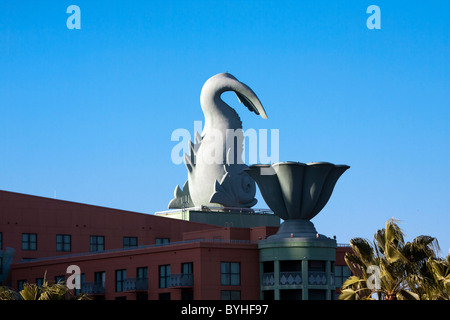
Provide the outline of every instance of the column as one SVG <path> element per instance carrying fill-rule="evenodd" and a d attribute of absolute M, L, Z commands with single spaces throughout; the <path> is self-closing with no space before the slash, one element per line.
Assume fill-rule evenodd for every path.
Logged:
<path fill-rule="evenodd" d="M 330 260 L 327 260 L 326 263 L 326 300 L 331 300 L 331 264 Z"/>
<path fill-rule="evenodd" d="M 274 300 L 280 300 L 280 292 L 279 288 L 280 284 L 280 264 L 278 259 L 277 259 L 275 260 L 274 261 Z"/>
<path fill-rule="evenodd" d="M 302 260 L 302 286 L 303 284 L 302 293 L 302 300 L 308 300 L 308 289 L 309 279 L 308 260 Z"/>

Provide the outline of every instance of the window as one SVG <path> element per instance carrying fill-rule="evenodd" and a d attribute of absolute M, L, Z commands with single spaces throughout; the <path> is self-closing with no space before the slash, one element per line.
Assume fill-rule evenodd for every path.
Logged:
<path fill-rule="evenodd" d="M 302 300 L 303 298 L 303 293 L 302 289 L 283 289 L 285 290 L 280 290 L 279 295 L 280 293 L 280 300 Z"/>
<path fill-rule="evenodd" d="M 170 300 L 171 298 L 170 292 L 165 292 L 167 293 L 160 293 L 159 296 L 159 300 Z"/>
<path fill-rule="evenodd" d="M 23 290 L 24 286 L 24 284 L 28 281 L 24 280 L 18 280 L 17 283 L 17 287 L 18 291 L 19 291 Z"/>
<path fill-rule="evenodd" d="M 137 237 L 123 237 L 123 248 L 128 248 L 137 247 Z"/>
<path fill-rule="evenodd" d="M 146 293 L 137 293 L 136 296 L 136 300 L 148 300 L 148 294 Z"/>
<path fill-rule="evenodd" d="M 61 252 L 70 252 L 71 250 L 71 235 L 67 235 L 57 234 L 56 237 L 56 251 Z"/>
<path fill-rule="evenodd" d="M 36 284 L 38 287 L 42 287 L 44 283 L 44 278 L 37 278 L 36 280 Z"/>
<path fill-rule="evenodd" d="M 326 300 L 326 290 L 316 289 L 309 289 L 308 292 L 308 300 Z"/>
<path fill-rule="evenodd" d="M 296 260 L 283 260 L 281 261 L 280 262 L 280 272 L 301 272 L 302 270 L 302 261 Z"/>
<path fill-rule="evenodd" d="M 334 279 L 336 288 L 340 288 L 345 281 L 346 280 L 351 276 L 351 271 L 348 266 L 345 266 L 335 265 L 334 275 Z"/>
<path fill-rule="evenodd" d="M 37 234 L 33 233 L 23 233 L 22 236 L 22 250 L 26 250 L 33 251 L 37 250 Z"/>
<path fill-rule="evenodd" d="M 167 288 L 169 284 L 170 270 L 170 265 L 160 265 L 159 268 L 159 288 Z"/>
<path fill-rule="evenodd" d="M 122 269 L 120 270 L 116 270 L 116 282 L 115 286 L 116 292 L 120 292 L 124 291 L 124 282 L 126 279 L 126 269 Z"/>
<path fill-rule="evenodd" d="M 79 295 L 82 291 L 82 289 L 85 283 L 85 274 L 83 273 L 81 274 L 80 275 L 80 289 L 75 288 L 75 292 L 74 290 L 75 295 Z"/>
<path fill-rule="evenodd" d="M 3 259 L 4 258 L 0 257 L 0 276 L 3 272 Z"/>
<path fill-rule="evenodd" d="M 168 238 L 156 238 L 156 243 L 157 245 L 161 245 L 170 243 L 170 239 Z"/>
<path fill-rule="evenodd" d="M 181 300 L 194 300 L 194 295 L 193 290 L 189 290 L 190 289 L 186 290 L 182 290 L 181 293 Z"/>
<path fill-rule="evenodd" d="M 101 271 L 99 272 L 95 272 L 94 275 L 94 283 L 96 287 L 100 287 L 104 288 L 105 286 L 105 271 Z"/>
<path fill-rule="evenodd" d="M 60 283 L 61 284 L 65 284 L 65 276 L 55 276 L 55 282 L 56 284 Z"/>
<path fill-rule="evenodd" d="M 221 293 L 221 300 L 240 300 L 241 298 L 241 291 L 235 290 L 222 290 Z"/>
<path fill-rule="evenodd" d="M 273 273 L 274 271 L 274 262 L 272 261 L 265 261 L 267 262 L 263 262 L 263 273 Z"/>
<path fill-rule="evenodd" d="M 139 279 L 143 279 L 147 280 L 148 278 L 148 267 L 138 267 L 136 270 L 137 278 Z"/>
<path fill-rule="evenodd" d="M 139 267 L 137 268 L 136 269 L 136 290 L 148 290 L 148 267 Z M 147 298 L 144 299 L 142 296 L 143 300 L 147 300 Z"/>
<path fill-rule="evenodd" d="M 182 263 L 181 268 L 182 266 L 182 274 L 187 274 L 192 275 L 193 273 L 193 263 L 191 262 L 187 263 Z"/>
<path fill-rule="evenodd" d="M 90 251 L 93 252 L 97 251 L 101 251 L 105 250 L 105 245 L 104 236 L 100 236 L 94 235 L 96 236 L 90 236 Z"/>
<path fill-rule="evenodd" d="M 309 260 L 308 263 L 308 267 L 309 271 L 313 271 L 324 272 L 327 270 L 325 270 L 326 266 L 325 261 L 319 260 Z"/>
<path fill-rule="evenodd" d="M 240 263 L 238 262 L 221 262 L 221 285 L 236 285 L 236 286 L 240 285 Z"/>

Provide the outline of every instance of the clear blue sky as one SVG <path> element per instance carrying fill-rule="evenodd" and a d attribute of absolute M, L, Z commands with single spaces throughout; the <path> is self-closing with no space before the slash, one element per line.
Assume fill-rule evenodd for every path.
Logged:
<path fill-rule="evenodd" d="M 313 221 L 319 232 L 346 243 L 353 237 L 372 238 L 391 216 L 400 219 L 409 240 L 420 234 L 437 236 L 444 256 L 450 248 L 450 76 L 449 1 L 369 1 L 27 1 L 1 0 L 0 5 L 0 189 L 53 198 L 55 190 L 59 199 L 148 213 L 165 210 L 177 184 L 183 184 L 187 176 L 185 166 L 171 163 L 171 150 L 177 144 L 170 139 L 173 129 L 184 128 L 193 131 L 194 120 L 203 120 L 199 99 L 202 84 L 213 74 L 228 71 L 254 89 L 266 109 L 269 119 L 265 120 L 250 112 L 229 95 L 224 97 L 239 112 L 245 128 L 280 129 L 280 161 L 325 161 L 352 166 L 338 182 L 329 203 Z M 368 30 L 366 8 L 374 3 L 381 8 L 381 30 Z M 72 4 L 81 7 L 81 30 L 68 30 L 66 8 Z M 266 207 L 260 196 L 256 207 Z"/>

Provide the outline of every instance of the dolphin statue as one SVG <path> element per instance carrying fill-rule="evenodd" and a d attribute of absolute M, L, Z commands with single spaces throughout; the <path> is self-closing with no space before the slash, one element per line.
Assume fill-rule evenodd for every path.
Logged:
<path fill-rule="evenodd" d="M 243 142 L 244 137 L 241 120 L 237 112 L 221 99 L 222 92 L 234 91 L 240 102 L 250 110 L 263 118 L 267 120 L 267 115 L 260 101 L 252 89 L 228 73 L 219 73 L 208 79 L 202 87 L 200 98 L 201 107 L 205 118 L 204 128 L 201 134 L 196 134 L 195 143 L 190 142 L 189 155 L 185 153 L 184 158 L 188 174 L 188 179 L 182 189 L 177 185 L 174 193 L 174 197 L 169 204 L 170 209 L 199 206 L 216 206 L 246 208 L 254 206 L 257 202 L 255 198 L 256 188 L 255 182 L 244 170 L 248 167 L 242 162 Z"/>

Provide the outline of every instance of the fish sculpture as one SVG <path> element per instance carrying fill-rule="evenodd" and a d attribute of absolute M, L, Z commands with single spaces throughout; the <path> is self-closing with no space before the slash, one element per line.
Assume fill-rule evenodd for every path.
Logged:
<path fill-rule="evenodd" d="M 263 118 L 267 119 L 266 113 L 260 101 L 252 89 L 228 73 L 221 73 L 213 76 L 206 81 L 202 88 L 200 99 L 201 106 L 205 119 L 204 128 L 200 136 L 197 132 L 194 143 L 190 141 L 189 154 L 184 154 L 185 163 L 188 173 L 188 178 L 182 189 L 177 185 L 174 193 L 174 197 L 169 204 L 170 209 L 187 207 L 210 206 L 221 206 L 226 207 L 249 208 L 257 204 L 255 181 L 244 171 L 247 167 L 242 160 L 243 144 L 244 138 L 241 120 L 237 112 L 220 98 L 223 93 L 229 91 L 235 92 L 240 102 L 250 110 Z"/>

